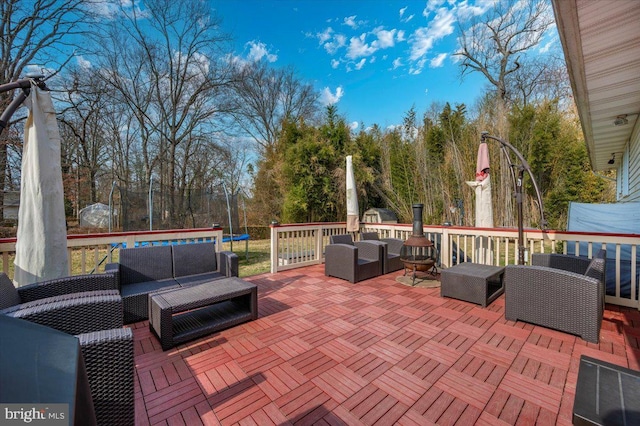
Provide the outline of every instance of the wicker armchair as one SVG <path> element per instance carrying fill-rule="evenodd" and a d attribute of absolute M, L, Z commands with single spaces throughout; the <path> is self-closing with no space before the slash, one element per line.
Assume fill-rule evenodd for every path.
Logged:
<path fill-rule="evenodd" d="M 350 235 L 335 235 L 330 237 L 330 244 L 325 247 L 325 275 L 339 278 L 347 280 L 353 283 L 378 276 L 382 274 L 383 260 L 383 246 L 367 241 L 360 241 L 354 243 Z"/>
<path fill-rule="evenodd" d="M 401 250 L 404 243 L 403 240 L 395 238 L 386 238 L 380 239 L 377 232 L 361 232 L 361 240 L 371 242 L 377 242 L 383 245 L 383 273 L 385 274 L 402 269 L 403 269 L 404 265 L 400 257 Z"/>
<path fill-rule="evenodd" d="M 98 425 L 134 425 L 134 362 L 133 335 L 131 329 L 123 327 L 123 310 L 122 299 L 115 287 L 117 282 L 114 274 L 102 274 L 67 277 L 17 288 L 5 274 L 0 273 L 0 314 L 22 319 L 50 327 L 76 336 L 79 340 L 85 364 Z"/>
<path fill-rule="evenodd" d="M 606 251 L 602 250 L 590 260 L 581 259 L 574 256 L 556 255 L 532 255 L 533 266 L 509 265 L 505 269 L 504 279 L 505 289 L 505 317 L 509 320 L 520 320 L 578 335 L 588 342 L 598 343 L 604 308 Z M 554 266 L 538 266 L 542 264 Z"/>
<path fill-rule="evenodd" d="M 134 355 L 133 334 L 131 328 L 116 328 L 77 335 L 79 340 L 84 360 L 98 424 L 107 426 L 116 425 L 127 426 L 135 424 L 134 373 Z M 122 313 L 119 317 L 122 321 Z"/>
<path fill-rule="evenodd" d="M 110 313 L 122 313 L 122 302 L 118 291 L 116 278 L 114 274 L 79 275 L 61 278 L 16 288 L 6 274 L 0 272 L 0 314 L 31 321 L 55 328 L 66 333 L 74 335 L 103 329 L 122 327 L 122 321 Z"/>

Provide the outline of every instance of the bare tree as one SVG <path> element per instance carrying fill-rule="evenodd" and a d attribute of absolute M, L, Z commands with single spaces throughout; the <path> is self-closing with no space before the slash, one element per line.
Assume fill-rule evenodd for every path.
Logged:
<path fill-rule="evenodd" d="M 562 59 L 549 55 L 536 58 L 527 58 L 523 60 L 520 67 L 507 82 L 508 87 L 507 90 L 510 96 L 509 102 L 517 102 L 526 105 L 533 101 L 538 101 L 544 99 L 554 99 L 570 101 L 571 89 L 565 64 Z"/>
<path fill-rule="evenodd" d="M 499 0 L 491 10 L 483 15 L 475 17 L 461 24 L 458 29 L 460 48 L 455 54 L 461 58 L 460 67 L 463 76 L 470 72 L 480 72 L 485 76 L 491 85 L 495 87 L 498 98 L 505 103 L 509 98 L 509 77 L 521 68 L 525 53 L 535 46 L 539 44 L 545 32 L 554 22 L 548 0 L 535 0 L 515 2 L 508 0 Z"/>
<path fill-rule="evenodd" d="M 103 81 L 93 78 L 92 70 L 79 67 L 71 68 L 61 83 L 62 89 L 56 95 L 60 98 L 58 105 L 63 106 L 58 115 L 60 122 L 63 126 L 63 142 L 69 146 L 62 151 L 67 153 L 66 164 L 72 169 L 76 169 L 76 176 L 84 178 L 88 184 L 88 194 L 82 199 L 78 190 L 76 210 L 82 208 L 84 204 L 98 202 L 97 182 L 101 172 L 105 170 L 105 165 L 112 154 L 108 144 L 106 124 L 104 119 L 110 105 L 110 101 Z M 80 186 L 77 180 L 76 187 Z"/>
<path fill-rule="evenodd" d="M 234 81 L 234 87 L 235 105 L 232 111 L 237 123 L 252 137 L 263 151 L 274 145 L 280 132 L 285 119 L 296 122 L 301 118 L 308 118 L 314 115 L 318 110 L 317 100 L 318 95 L 310 84 L 303 83 L 296 75 L 293 68 L 287 68 L 277 69 L 269 67 L 264 61 L 238 65 L 238 74 Z"/>
<path fill-rule="evenodd" d="M 83 32 L 87 28 L 82 25 L 90 16 L 86 0 L 68 0 L 64 1 L 48 0 L 3 0 L 0 5 L 0 83 L 8 83 L 24 77 L 30 66 L 37 71 L 45 71 L 49 76 L 58 73 L 68 62 L 74 54 L 74 43 L 79 41 Z M 5 138 L 0 143 L 0 206 L 3 205 L 4 193 L 7 181 L 7 144 L 9 140 Z M 13 98 L 13 92 L 0 93 L 0 107 L 3 111 Z"/>
<path fill-rule="evenodd" d="M 145 2 L 144 14 L 124 3 L 118 2 L 118 19 L 113 20 L 109 35 L 109 41 L 103 75 L 139 119 L 148 180 L 152 178 L 154 164 L 160 164 L 161 170 L 157 172 L 168 191 L 168 209 L 170 217 L 173 221 L 181 209 L 177 204 L 179 192 L 183 191 L 179 170 L 187 168 L 189 164 L 178 164 L 179 156 L 178 147 L 184 144 L 186 149 L 193 147 L 193 142 L 204 134 L 212 132 L 211 126 L 217 116 L 228 111 L 227 92 L 232 76 L 230 63 L 225 59 L 226 35 L 220 33 L 220 23 L 211 10 L 202 6 L 207 4 L 197 0 L 188 0 L 177 2 L 170 0 L 150 0 Z M 185 151 L 181 158 L 185 161 L 191 158 L 190 153 Z M 160 157 L 153 157 L 152 152 L 157 152 Z"/>

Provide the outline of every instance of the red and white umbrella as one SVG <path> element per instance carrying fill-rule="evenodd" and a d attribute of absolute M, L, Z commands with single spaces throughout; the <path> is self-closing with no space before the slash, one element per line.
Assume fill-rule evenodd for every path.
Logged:
<path fill-rule="evenodd" d="M 482 228 L 493 228 L 492 199 L 491 184 L 489 176 L 490 165 L 489 164 L 489 153 L 487 143 L 484 142 L 479 145 L 477 158 L 476 171 L 476 176 L 475 181 L 467 181 L 466 183 L 474 189 L 476 197 L 475 212 L 475 226 Z"/>
<path fill-rule="evenodd" d="M 493 228 L 493 222 L 491 186 L 489 172 L 490 168 L 489 163 L 489 153 L 487 143 L 483 142 L 479 144 L 476 167 L 476 177 L 474 181 L 465 182 L 474 189 L 476 197 L 475 212 L 475 226 L 479 228 Z M 491 239 L 487 237 L 477 237 L 475 243 L 475 262 L 486 264 L 493 264 L 493 247 Z"/>

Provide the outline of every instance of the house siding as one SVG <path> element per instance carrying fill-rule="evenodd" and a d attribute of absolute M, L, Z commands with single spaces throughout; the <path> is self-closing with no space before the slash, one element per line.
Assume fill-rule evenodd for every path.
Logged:
<path fill-rule="evenodd" d="M 636 125 L 630 139 L 630 154 L 629 161 L 628 184 L 628 195 L 623 197 L 621 193 L 618 190 L 618 201 L 623 202 L 640 201 L 640 126 Z M 618 188 L 620 188 L 620 180 L 625 176 L 620 167 L 617 174 L 618 184 Z"/>

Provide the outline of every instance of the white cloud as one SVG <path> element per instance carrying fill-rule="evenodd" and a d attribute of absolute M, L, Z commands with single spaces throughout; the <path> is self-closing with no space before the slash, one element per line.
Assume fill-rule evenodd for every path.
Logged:
<path fill-rule="evenodd" d="M 258 41 L 251 41 L 246 44 L 249 48 L 249 52 L 247 58 L 250 61 L 257 62 L 263 59 L 263 58 L 269 62 L 273 63 L 273 62 L 277 61 L 278 55 L 269 53 L 266 44 Z"/>
<path fill-rule="evenodd" d="M 331 61 L 331 65 L 333 69 L 337 69 L 340 64 L 340 61 L 335 59 L 332 59 Z"/>
<path fill-rule="evenodd" d="M 76 58 L 77 63 L 79 67 L 85 70 L 88 70 L 92 68 L 92 65 L 90 61 L 86 60 L 83 56 L 77 55 Z"/>
<path fill-rule="evenodd" d="M 429 13 L 441 7 L 445 2 L 445 0 L 428 0 L 428 1 L 424 10 L 423 11 L 423 16 L 428 17 Z"/>
<path fill-rule="evenodd" d="M 448 53 L 442 53 L 433 58 L 430 62 L 430 67 L 433 68 L 438 68 L 443 66 L 444 61 L 448 55 L 446 54 Z"/>
<path fill-rule="evenodd" d="M 398 30 L 397 34 L 397 38 L 396 38 L 398 42 L 401 42 L 405 40 L 405 31 L 403 30 Z"/>
<path fill-rule="evenodd" d="M 428 93 L 429 89 L 427 89 L 429 88 L 425 89 L 424 93 L 426 94 L 424 95 L 428 95 Z"/>
<path fill-rule="evenodd" d="M 323 32 L 315 34 L 319 41 L 319 44 L 323 44 L 331 38 L 334 31 L 331 27 L 327 27 Z"/>
<path fill-rule="evenodd" d="M 396 69 L 402 66 L 403 65 L 401 59 L 402 58 L 396 58 L 393 62 L 393 69 Z"/>
<path fill-rule="evenodd" d="M 494 6 L 494 0 L 480 0 L 482 1 L 477 1 L 474 5 L 470 5 L 467 1 L 463 2 L 456 8 L 458 17 L 461 21 L 465 21 L 470 18 L 484 14 L 489 9 Z"/>
<path fill-rule="evenodd" d="M 336 53 L 338 49 L 345 46 L 346 44 L 346 37 L 342 34 L 335 34 L 337 35 L 333 36 L 333 40 L 324 44 L 324 47 L 327 52 L 332 55 Z"/>
<path fill-rule="evenodd" d="M 334 95 L 329 87 L 325 87 L 321 92 L 320 99 L 321 105 L 326 106 L 334 104 L 338 102 L 344 94 L 342 86 L 338 86 Z"/>
<path fill-rule="evenodd" d="M 415 62 L 410 66 L 409 73 L 413 75 L 417 75 L 421 73 L 424 67 L 426 62 L 426 58 L 423 58 Z"/>
<path fill-rule="evenodd" d="M 352 37 L 349 44 L 348 51 L 346 56 L 351 59 L 356 59 L 360 57 L 371 56 L 377 49 L 365 43 L 366 33 L 362 33 L 360 37 Z"/>
<path fill-rule="evenodd" d="M 378 39 L 372 43 L 372 46 L 382 49 L 394 46 L 395 42 L 395 35 L 397 31 L 396 29 L 390 30 L 385 30 L 381 28 L 383 27 L 378 27 L 372 31 Z"/>
<path fill-rule="evenodd" d="M 556 45 L 556 39 L 552 39 L 543 45 L 539 48 L 539 52 L 542 54 L 547 53 Z"/>
<path fill-rule="evenodd" d="M 412 35 L 409 41 L 412 47 L 410 56 L 412 60 L 418 60 L 428 53 L 433 46 L 434 42 L 454 32 L 454 24 L 456 20 L 453 11 L 445 8 L 442 8 L 437 11 L 435 18 L 430 23 L 428 27 L 418 28 Z"/>
<path fill-rule="evenodd" d="M 354 16 L 345 17 L 344 20 L 344 24 L 354 29 L 355 29 L 359 26 L 358 25 L 355 20 L 356 16 L 357 15 L 352 15 Z"/>
<path fill-rule="evenodd" d="M 361 70 L 364 65 L 365 65 L 366 61 L 366 59 L 364 58 L 356 64 L 355 67 L 356 70 Z"/>
<path fill-rule="evenodd" d="M 404 15 L 406 11 L 408 8 L 408 6 L 405 7 L 399 10 L 399 15 L 400 21 L 406 23 L 412 20 L 414 16 L 414 14 L 412 14 L 404 18 Z"/>
<path fill-rule="evenodd" d="M 349 126 L 352 131 L 354 131 L 359 127 L 359 123 L 356 121 L 355 121 L 351 123 L 350 124 Z"/>

